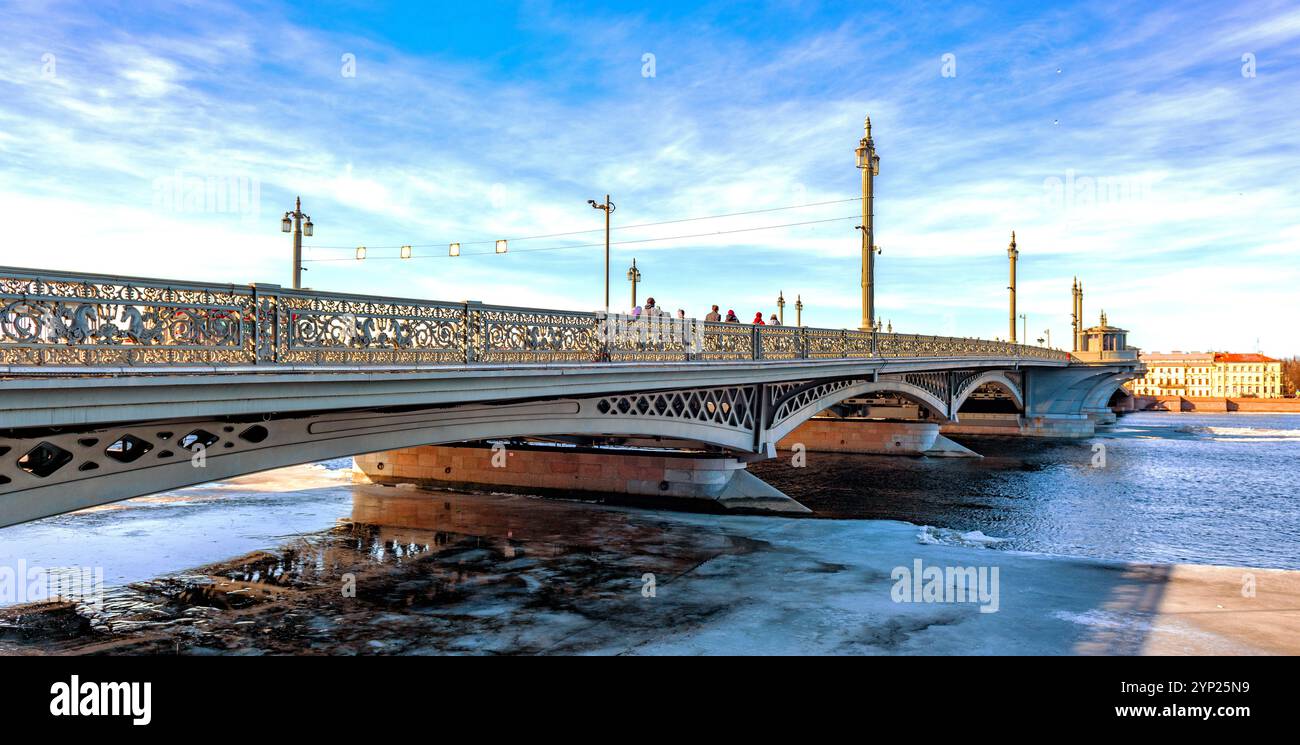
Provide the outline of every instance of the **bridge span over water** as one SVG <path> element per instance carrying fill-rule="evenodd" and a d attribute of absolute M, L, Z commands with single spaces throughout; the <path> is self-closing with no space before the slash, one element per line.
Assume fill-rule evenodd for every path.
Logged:
<path fill-rule="evenodd" d="M 744 462 L 774 456 L 776 444 L 814 416 L 856 402 L 905 402 L 918 421 L 955 425 L 972 396 L 999 398 L 1033 434 L 1085 434 L 1110 415 L 1107 403 L 1139 365 L 1119 354 L 1088 363 L 1062 351 L 996 341 L 863 331 L 686 321 L 679 325 L 630 322 L 604 314 L 290 290 L 267 284 L 226 285 L 0 267 L 0 527 L 160 491 L 306 462 L 430 445 L 502 439 L 533 439 L 576 446 L 618 448 L 608 454 L 670 450 Z"/>

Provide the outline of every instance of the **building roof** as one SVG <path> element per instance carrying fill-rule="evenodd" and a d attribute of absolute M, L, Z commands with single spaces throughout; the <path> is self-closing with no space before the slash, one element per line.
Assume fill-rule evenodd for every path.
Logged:
<path fill-rule="evenodd" d="M 1243 363 L 1248 362 L 1278 362 L 1279 360 L 1255 353 L 1215 353 L 1214 358 L 1215 362 Z"/>
<path fill-rule="evenodd" d="M 1188 362 L 1209 363 L 1213 358 L 1212 354 L 1195 352 L 1191 353 L 1173 352 L 1175 353 L 1158 353 L 1160 352 L 1148 353 L 1144 352 L 1139 356 L 1143 361 L 1156 362 Z"/>

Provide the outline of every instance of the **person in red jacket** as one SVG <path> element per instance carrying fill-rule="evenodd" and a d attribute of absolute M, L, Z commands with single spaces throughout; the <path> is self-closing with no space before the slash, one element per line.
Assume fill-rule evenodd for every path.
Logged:
<path fill-rule="evenodd" d="M 755 318 L 753 322 L 754 325 L 766 325 L 764 322 L 761 311 L 755 314 Z"/>

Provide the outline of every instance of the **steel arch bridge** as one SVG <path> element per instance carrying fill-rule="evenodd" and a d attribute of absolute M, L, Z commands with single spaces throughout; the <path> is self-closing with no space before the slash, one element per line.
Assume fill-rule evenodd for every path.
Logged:
<path fill-rule="evenodd" d="M 1103 403 L 1135 370 L 1135 364 L 1086 365 L 1056 350 L 971 339 L 810 328 L 627 319 L 600 314 L 297 291 L 266 285 L 233 286 L 0 268 L 0 527 L 127 498 L 289 465 L 419 445 L 514 437 L 580 437 L 695 444 L 755 459 L 771 456 L 776 442 L 818 412 L 854 396 L 881 395 L 914 400 L 937 422 L 956 421 L 967 398 L 983 385 L 996 385 L 1026 414 L 1076 416 Z"/>

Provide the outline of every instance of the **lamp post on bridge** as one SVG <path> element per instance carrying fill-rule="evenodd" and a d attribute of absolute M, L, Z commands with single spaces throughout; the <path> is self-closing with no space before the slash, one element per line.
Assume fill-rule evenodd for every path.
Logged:
<path fill-rule="evenodd" d="M 637 303 L 637 283 L 641 281 L 641 273 L 637 267 L 635 258 L 632 259 L 632 264 L 627 273 L 627 278 L 631 284 L 631 297 L 632 303 L 631 308 L 635 310 Z"/>
<path fill-rule="evenodd" d="M 587 200 L 593 208 L 605 211 L 605 270 L 604 274 L 605 296 L 604 306 L 607 313 L 610 306 L 610 217 L 616 206 L 606 194 L 605 204 L 599 204 L 594 200 Z M 635 306 L 635 299 L 633 305 Z"/>
<path fill-rule="evenodd" d="M 869 331 L 875 328 L 874 305 L 874 258 L 878 250 L 874 242 L 873 215 L 874 209 L 873 200 L 874 178 L 879 172 L 879 158 L 876 154 L 871 134 L 871 123 L 868 115 L 864 123 L 864 135 L 855 151 L 857 166 L 861 171 L 862 185 L 862 224 L 856 227 L 862 231 L 861 264 L 862 313 L 861 330 Z"/>
<path fill-rule="evenodd" d="M 783 291 L 779 291 L 777 302 L 779 323 L 784 327 L 784 308 L 786 304 L 783 295 Z"/>
<path fill-rule="evenodd" d="M 1014 229 L 1011 233 L 1011 240 L 1007 252 L 1009 260 L 1010 270 L 1009 299 L 1010 334 L 1010 342 L 1017 343 L 1016 326 L 1016 266 L 1018 255 Z"/>
<path fill-rule="evenodd" d="M 796 310 L 796 327 L 802 327 L 801 314 L 803 307 L 804 307 L 800 295 L 797 295 L 797 298 L 795 306 Z"/>
<path fill-rule="evenodd" d="M 1027 315 L 1022 313 L 1019 316 L 1022 326 L 1022 337 L 1027 339 Z M 1014 318 L 1012 324 L 1013 335 L 1011 341 L 1013 343 L 1018 343 L 1014 331 Z"/>
<path fill-rule="evenodd" d="M 293 235 L 293 267 L 292 280 L 294 289 L 301 289 L 300 275 L 303 270 L 301 263 L 302 238 L 304 234 L 309 237 L 313 236 L 314 225 L 310 217 L 302 212 L 300 197 L 296 197 L 295 210 L 285 213 L 281 224 L 282 232 L 289 233 L 292 229 Z"/>

